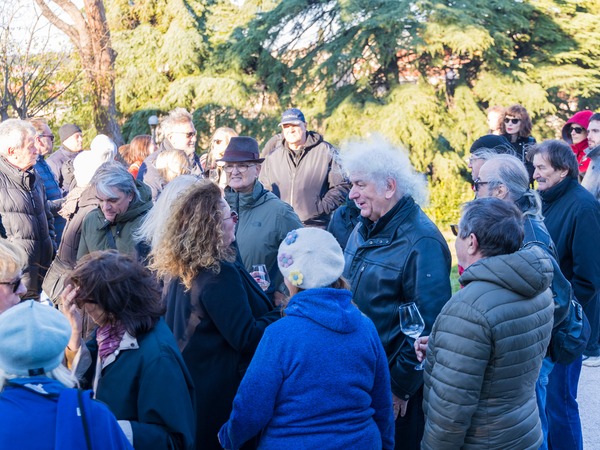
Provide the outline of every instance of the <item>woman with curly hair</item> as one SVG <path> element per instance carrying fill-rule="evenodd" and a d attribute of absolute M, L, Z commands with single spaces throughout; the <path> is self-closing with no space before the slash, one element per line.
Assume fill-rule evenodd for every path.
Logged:
<path fill-rule="evenodd" d="M 503 119 L 501 125 L 503 134 L 508 140 L 514 148 L 516 155 L 525 165 L 528 171 L 531 184 L 533 181 L 533 174 L 534 170 L 533 165 L 527 158 L 527 152 L 530 146 L 536 143 L 536 139 L 531 136 L 532 122 L 527 110 L 518 103 L 509 107 L 505 110 Z"/>
<path fill-rule="evenodd" d="M 172 213 L 159 243 L 151 252 L 151 267 L 166 284 L 163 293 L 167 307 L 166 320 L 176 338 L 196 388 L 197 418 L 196 449 L 221 449 L 217 437 L 218 429 L 229 417 L 234 396 L 266 327 L 280 316 L 260 287 L 236 258 L 236 250 L 234 246 L 237 213 L 231 211 L 218 186 L 210 181 L 204 180 L 191 188 L 173 204 Z"/>

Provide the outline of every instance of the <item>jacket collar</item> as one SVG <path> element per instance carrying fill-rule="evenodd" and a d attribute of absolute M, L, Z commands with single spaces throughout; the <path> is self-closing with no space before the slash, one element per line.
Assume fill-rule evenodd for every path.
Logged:
<path fill-rule="evenodd" d="M 248 193 L 243 193 L 237 192 L 228 186 L 224 189 L 225 193 L 225 197 L 230 206 L 238 212 L 245 209 L 251 209 L 260 201 L 261 201 L 268 192 L 260 182 L 256 180 L 252 191 Z"/>
<path fill-rule="evenodd" d="M 405 219 L 415 205 L 413 198 L 409 196 L 405 195 L 383 216 L 378 221 L 373 222 L 367 218 L 359 217 L 362 225 L 358 230 L 367 245 L 378 245 L 390 243 L 396 230 Z"/>
<path fill-rule="evenodd" d="M 561 197 L 569 190 L 575 185 L 579 184 L 577 180 L 572 178 L 566 178 L 566 179 L 554 186 L 544 191 L 539 191 L 539 192 L 544 204 L 548 204 L 552 203 Z"/>
<path fill-rule="evenodd" d="M 34 187 L 35 180 L 35 176 L 33 167 L 26 170 L 22 170 L 10 163 L 7 159 L 0 155 L 0 172 L 2 172 L 16 183 L 20 184 L 24 189 L 28 191 L 32 191 Z"/>

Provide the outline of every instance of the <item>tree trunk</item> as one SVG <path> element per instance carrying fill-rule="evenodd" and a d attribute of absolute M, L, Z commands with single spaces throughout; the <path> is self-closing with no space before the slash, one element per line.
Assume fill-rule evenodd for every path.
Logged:
<path fill-rule="evenodd" d="M 35 0 L 45 17 L 68 36 L 80 55 L 83 68 L 87 81 L 90 96 L 93 108 L 93 118 L 95 127 L 98 133 L 107 134 L 119 147 L 123 142 L 117 119 L 114 84 L 115 79 L 114 64 L 116 55 L 111 46 L 110 34 L 106 17 L 103 0 L 84 0 L 84 15 L 71 0 Z M 48 6 L 51 1 L 64 11 L 73 20 L 73 25 L 68 24 L 59 18 Z"/>

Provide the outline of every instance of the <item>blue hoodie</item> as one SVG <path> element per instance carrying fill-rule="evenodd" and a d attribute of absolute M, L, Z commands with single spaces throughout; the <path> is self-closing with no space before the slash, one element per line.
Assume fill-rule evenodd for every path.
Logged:
<path fill-rule="evenodd" d="M 374 325 L 353 303 L 350 291 L 328 288 L 304 290 L 290 299 L 285 317 L 267 328 L 235 398 L 233 410 L 229 421 L 222 428 L 218 436 L 224 448 L 237 449 L 246 441 L 261 432 L 259 449 L 300 448 L 337 449 L 341 448 L 390 449 L 394 448 L 394 426 L 389 371 L 386 356 Z"/>

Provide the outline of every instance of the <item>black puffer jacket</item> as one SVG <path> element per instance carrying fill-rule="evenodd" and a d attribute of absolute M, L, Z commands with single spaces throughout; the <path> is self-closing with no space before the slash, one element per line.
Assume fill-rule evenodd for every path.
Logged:
<path fill-rule="evenodd" d="M 535 394 L 535 385 L 551 334 L 554 305 L 549 287 L 553 274 L 553 265 L 547 254 L 536 246 L 512 254 L 483 258 L 468 267 L 460 278 L 463 288 L 444 306 L 433 327 L 429 340 L 424 378 L 424 411 L 427 419 L 421 449 L 538 449 L 542 441 L 542 436 Z"/>
<path fill-rule="evenodd" d="M 53 217 L 46 199 L 43 183 L 35 175 L 34 169 L 23 171 L 10 164 L 4 157 L 0 156 L 0 229 L 4 229 L 4 238 L 21 246 L 28 255 L 28 268 L 24 273 L 23 282 L 27 288 L 27 292 L 24 298 L 39 298 L 43 278 L 52 260 L 54 252 L 54 236 Z"/>
<path fill-rule="evenodd" d="M 351 234 L 345 249 L 345 265 L 344 276 L 350 281 L 354 300 L 358 306 L 375 324 L 387 355 L 391 374 L 392 392 L 401 399 L 407 399 L 418 391 L 422 384 L 422 372 L 413 368 L 418 364 L 413 346 L 413 340 L 405 336 L 400 329 L 398 308 L 402 303 L 413 302 L 417 304 L 425 322 L 424 335 L 428 335 L 438 314 L 451 295 L 449 276 L 451 265 L 451 257 L 447 244 L 437 228 L 410 196 L 405 196 L 386 214 L 374 224 L 363 218 Z"/>

